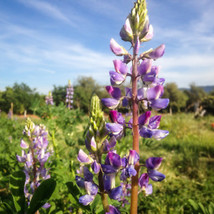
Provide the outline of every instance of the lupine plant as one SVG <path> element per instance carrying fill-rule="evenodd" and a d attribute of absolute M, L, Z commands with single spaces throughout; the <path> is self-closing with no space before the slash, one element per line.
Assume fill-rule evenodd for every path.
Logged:
<path fill-rule="evenodd" d="M 72 109 L 73 107 L 73 95 L 74 91 L 73 93 L 74 90 L 71 84 L 71 81 L 69 80 L 67 89 L 66 90 L 66 102 L 68 109 Z"/>
<path fill-rule="evenodd" d="M 102 98 L 102 104 L 110 109 L 110 123 L 106 123 L 98 99 L 95 95 L 92 99 L 89 130 L 86 139 L 85 143 L 88 153 L 80 150 L 78 155 L 78 159 L 81 163 L 81 169 L 78 171 L 80 175 L 76 176 L 76 181 L 78 186 L 86 190 L 86 194 L 79 198 L 79 202 L 84 205 L 90 204 L 95 198 L 98 193 L 101 197 L 103 208 L 105 213 L 121 213 L 117 208 L 109 204 L 108 198 L 116 200 L 120 202 L 121 207 L 130 202 L 128 198 L 131 195 L 131 208 L 130 213 L 136 214 L 138 206 L 138 194 L 142 192 L 146 196 L 152 194 L 152 185 L 149 183 L 150 179 L 154 181 L 162 181 L 166 176 L 157 170 L 162 163 L 163 158 L 159 157 L 151 157 L 139 163 L 140 158 L 139 151 L 144 152 L 139 147 L 139 143 L 140 137 L 145 138 L 153 138 L 157 140 L 161 140 L 167 136 L 169 132 L 165 130 L 158 129 L 162 115 L 155 115 L 157 111 L 167 107 L 169 100 L 161 98 L 164 91 L 163 86 L 165 79 L 157 77 L 160 69 L 158 66 L 152 66 L 153 61 L 163 56 L 165 48 L 163 44 L 156 48 L 145 51 L 139 55 L 140 48 L 142 43 L 151 40 L 153 36 L 153 27 L 150 25 L 145 0 L 138 0 L 128 16 L 120 32 L 121 39 L 130 43 L 133 53 L 131 54 L 123 47 L 118 44 L 113 38 L 110 42 L 110 48 L 116 56 L 123 56 L 123 60 L 115 59 L 113 63 L 115 71 L 109 71 L 111 85 L 105 87 L 111 98 Z M 130 149 L 125 157 L 121 157 L 117 153 L 115 149 L 116 142 L 124 136 L 125 129 L 131 129 L 133 137 L 132 146 L 130 143 Z M 131 118 L 127 119 L 116 109 L 121 106 L 131 109 Z M 131 87 L 126 87 L 124 96 L 119 86 L 128 78 L 126 77 L 130 77 Z M 116 185 L 117 175 L 121 182 Z M 91 165 L 89 169 L 86 164 Z M 130 62 L 131 66 L 127 66 Z M 140 105 L 142 110 L 140 111 Z"/>
<path fill-rule="evenodd" d="M 45 97 L 45 101 L 47 105 L 54 105 L 53 101 L 53 97 L 51 92 L 49 92 L 49 94 Z"/>
<path fill-rule="evenodd" d="M 23 133 L 27 138 L 27 140 L 21 139 L 20 147 L 22 148 L 22 156 L 16 155 L 17 159 L 19 163 L 24 163 L 24 167 L 23 171 L 25 175 L 25 179 L 23 191 L 28 204 L 24 207 L 31 207 L 31 211 L 33 209 L 31 201 L 35 201 L 35 198 L 33 199 L 34 194 L 40 185 L 42 181 L 47 180 L 54 186 L 54 181 L 49 179 L 50 178 L 49 169 L 45 168 L 45 164 L 47 161 L 51 153 L 47 151 L 48 147 L 48 138 L 47 140 L 48 133 L 44 125 L 35 125 L 28 117 Z M 47 203 L 42 203 L 43 208 L 47 209 L 51 206 Z M 39 200 L 43 200 L 41 195 L 36 199 Z M 25 208 L 22 207 L 22 213 Z M 46 189 L 43 184 L 42 188 Z M 42 191 L 40 186 L 40 192 Z M 38 195 L 38 190 L 37 193 Z"/>

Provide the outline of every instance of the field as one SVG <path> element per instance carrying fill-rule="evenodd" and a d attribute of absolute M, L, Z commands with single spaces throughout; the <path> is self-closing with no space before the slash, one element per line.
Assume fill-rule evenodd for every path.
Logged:
<path fill-rule="evenodd" d="M 170 135 L 161 141 L 147 140 L 141 140 L 140 150 L 143 160 L 151 156 L 164 158 L 161 166 L 160 171 L 166 175 L 166 179 L 162 182 L 153 182 L 153 194 L 145 198 L 141 193 L 139 196 L 139 213 L 194 213 L 194 204 L 195 206 L 195 213 L 212 213 L 213 208 L 211 204 L 214 200 L 214 196 L 213 192 L 214 186 L 214 129 L 212 125 L 214 118 L 213 116 L 208 116 L 194 120 L 193 114 L 187 114 L 181 113 L 172 115 L 163 114 L 161 122 L 161 129 L 165 129 L 170 131 Z M 51 207 L 46 211 L 42 208 L 39 213 L 72 213 L 82 213 L 81 209 L 76 209 L 78 205 L 70 191 L 70 188 L 73 183 L 76 171 L 80 165 L 77 159 L 77 153 L 80 148 L 84 149 L 84 137 L 88 122 L 88 117 L 84 115 L 78 110 L 67 110 L 62 106 L 51 108 L 51 113 L 42 118 L 31 117 L 35 124 L 45 124 L 49 131 L 49 147 L 53 148 L 54 152 L 47 164 L 51 171 L 51 177 L 55 179 L 57 184 L 55 191 L 50 200 Z M 13 120 L 9 119 L 4 115 L 1 115 L 0 121 L 0 207 L 4 202 L 11 203 L 11 196 L 9 188 L 9 176 L 14 172 L 18 170 L 22 170 L 23 165 L 16 160 L 16 154 L 21 154 L 20 141 L 23 136 L 22 131 L 24 129 L 25 119 L 14 115 Z M 126 154 L 132 144 L 132 136 L 127 132 L 127 136 L 117 143 L 116 149 L 118 154 Z M 201 210 L 205 208 L 205 212 L 200 212 L 196 209 L 198 205 Z M 128 213 L 129 204 L 122 213 Z M 5 212 L 0 208 L 0 213 Z"/>

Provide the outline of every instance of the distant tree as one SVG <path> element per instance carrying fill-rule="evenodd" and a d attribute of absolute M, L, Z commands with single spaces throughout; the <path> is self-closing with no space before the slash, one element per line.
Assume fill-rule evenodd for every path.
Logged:
<path fill-rule="evenodd" d="M 188 97 L 186 110 L 189 111 L 187 110 L 192 110 L 196 111 L 198 107 L 199 107 L 201 102 L 207 95 L 207 94 L 202 88 L 198 87 L 193 83 L 192 83 L 189 90 L 185 90 L 185 93 Z"/>
<path fill-rule="evenodd" d="M 61 102 L 65 103 L 66 94 L 66 90 L 67 86 L 55 86 L 54 84 L 54 88 L 52 92 L 53 100 L 54 104 L 58 106 Z"/>
<path fill-rule="evenodd" d="M 205 97 L 201 102 L 201 104 L 206 111 L 206 113 L 213 114 L 214 116 L 214 97 L 213 95 L 209 95 Z"/>
<path fill-rule="evenodd" d="M 14 113 L 22 114 L 25 110 L 31 112 L 32 112 L 30 108 L 31 108 L 32 102 L 36 99 L 41 99 L 41 96 L 36 91 L 36 89 L 32 89 L 27 85 L 24 83 L 20 83 L 22 84 L 15 83 L 12 88 L 10 87 L 6 87 L 6 90 L 2 92 L 1 91 L 0 107 L 3 111 L 8 112 L 12 103 L 13 103 L 13 107 Z"/>
<path fill-rule="evenodd" d="M 93 93 L 95 93 L 101 98 L 105 96 L 106 94 L 104 87 L 100 86 L 92 77 L 79 77 L 75 86 L 74 87 L 74 106 L 75 106 L 81 109 L 85 112 L 88 112 L 89 108 L 90 100 Z"/>
<path fill-rule="evenodd" d="M 168 108 L 170 112 L 170 113 L 175 112 L 180 112 L 181 108 L 185 108 L 187 99 L 188 98 L 184 92 L 178 89 L 178 87 L 176 83 L 167 83 L 164 88 L 164 93 L 163 97 L 171 99 L 170 100 L 170 102 Z"/>

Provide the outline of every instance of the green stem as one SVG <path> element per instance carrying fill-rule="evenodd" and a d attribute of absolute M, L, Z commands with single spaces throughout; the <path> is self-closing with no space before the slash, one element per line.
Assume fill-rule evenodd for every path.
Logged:
<path fill-rule="evenodd" d="M 56 158 L 59 158 L 58 148 L 57 147 L 55 137 L 55 133 L 53 130 L 51 135 L 52 139 L 52 140 L 54 151 Z"/>
<path fill-rule="evenodd" d="M 139 136 L 138 117 L 138 110 L 137 91 L 137 70 L 138 60 L 136 52 L 135 54 L 135 49 L 133 49 L 133 53 L 132 70 L 132 104 L 133 110 L 132 108 L 133 122 L 133 150 L 135 150 L 139 155 Z M 133 214 L 137 214 L 138 202 L 138 179 L 139 165 L 139 161 L 135 166 L 135 168 L 137 172 L 136 176 L 133 176 L 132 179 L 131 199 L 131 208 L 130 213 Z"/>

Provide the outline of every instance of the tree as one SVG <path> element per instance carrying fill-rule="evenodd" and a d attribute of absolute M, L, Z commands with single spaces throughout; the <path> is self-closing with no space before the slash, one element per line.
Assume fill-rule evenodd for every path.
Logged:
<path fill-rule="evenodd" d="M 64 86 L 55 86 L 54 84 L 54 88 L 52 92 L 53 100 L 55 105 L 58 106 L 61 102 L 65 103 L 66 93 L 66 88 L 68 87 Z"/>
<path fill-rule="evenodd" d="M 187 105 L 186 109 L 187 111 L 191 109 L 195 111 L 196 111 L 204 97 L 208 96 L 207 95 L 207 94 L 202 88 L 198 87 L 193 83 L 192 83 L 189 90 L 185 90 L 185 94 L 188 96 Z"/>
<path fill-rule="evenodd" d="M 88 112 L 90 103 L 90 100 L 93 94 L 94 93 L 95 93 L 101 98 L 105 96 L 106 96 L 106 92 L 104 91 L 104 87 L 102 87 L 91 77 L 81 77 L 77 80 L 77 84 L 74 87 L 74 106 L 75 106 L 82 109 L 84 112 Z"/>
<path fill-rule="evenodd" d="M 188 98 L 184 92 L 178 89 L 177 84 L 175 83 L 169 83 L 165 85 L 164 89 L 164 93 L 163 97 L 171 99 L 168 106 L 170 113 L 175 112 L 180 112 L 181 108 L 185 108 L 187 99 Z"/>

